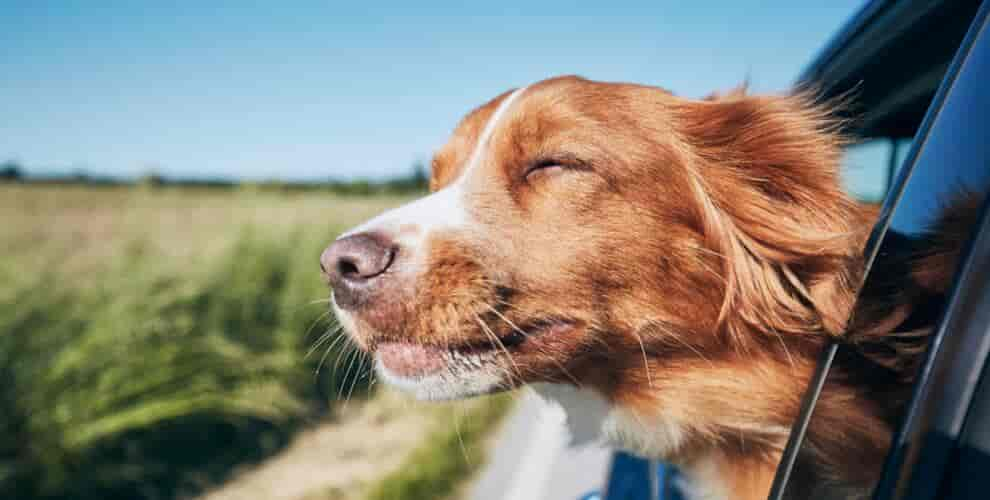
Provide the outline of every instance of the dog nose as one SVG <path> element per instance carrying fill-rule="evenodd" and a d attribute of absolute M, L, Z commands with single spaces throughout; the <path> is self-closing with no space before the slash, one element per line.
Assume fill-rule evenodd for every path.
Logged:
<path fill-rule="evenodd" d="M 339 306 L 353 305 L 357 303 L 362 289 L 366 288 L 388 269 L 395 257 L 396 247 L 393 241 L 383 235 L 376 233 L 359 233 L 339 239 L 326 248 L 320 258 L 321 269 L 327 277 L 334 292 L 334 297 Z"/>

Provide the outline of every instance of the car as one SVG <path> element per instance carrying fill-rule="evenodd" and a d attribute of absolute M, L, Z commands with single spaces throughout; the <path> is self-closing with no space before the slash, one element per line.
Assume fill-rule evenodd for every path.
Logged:
<path fill-rule="evenodd" d="M 843 98 L 853 103 L 849 132 L 859 140 L 847 151 L 844 177 L 848 191 L 863 202 L 882 203 L 879 217 L 865 249 L 868 268 L 861 298 L 899 270 L 894 263 L 907 252 L 925 252 L 936 240 L 927 237 L 930 225 L 957 193 L 968 193 L 977 212 L 957 244 L 960 255 L 952 281 L 944 284 L 944 292 L 926 299 L 924 320 L 932 329 L 923 363 L 916 375 L 911 399 L 894 434 L 882 472 L 874 480 L 873 500 L 986 498 L 990 483 L 990 376 L 986 371 L 990 340 L 990 220 L 986 195 L 990 192 L 990 20 L 990 1 L 871 1 L 840 30 L 796 81 L 798 87 L 814 88 L 823 99 Z M 585 500 L 681 500 L 678 474 L 671 466 L 615 452 L 603 490 L 586 495 Z M 802 472 L 798 457 L 808 445 L 804 433 L 815 416 L 815 403 L 828 391 L 831 362 L 855 347 L 837 340 L 824 350 L 811 380 L 769 493 L 770 500 L 809 497 L 788 480 Z M 866 299 L 855 307 L 866 307 Z"/>

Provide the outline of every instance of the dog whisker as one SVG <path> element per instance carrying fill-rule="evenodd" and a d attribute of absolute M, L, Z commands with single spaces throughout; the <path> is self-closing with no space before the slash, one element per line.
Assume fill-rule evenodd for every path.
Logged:
<path fill-rule="evenodd" d="M 455 406 L 454 423 L 455 427 L 455 431 L 463 457 L 469 467 L 472 465 L 464 442 L 460 427 L 461 420 L 463 417 L 463 403 L 459 400 Z"/>
<path fill-rule="evenodd" d="M 351 372 L 355 362 L 360 356 L 360 350 L 355 348 L 351 350 L 348 356 L 347 368 L 339 386 L 341 393 L 346 385 L 347 387 L 348 380 L 351 376 Z M 351 395 L 354 385 L 353 380 L 344 399 L 343 407 L 346 409 L 349 404 Z"/>
<path fill-rule="evenodd" d="M 346 364 L 345 358 L 349 359 L 355 352 L 359 350 L 358 347 L 348 340 L 341 345 L 341 352 L 336 357 L 332 373 L 332 377 L 336 380 L 340 372 L 340 367 L 342 363 Z M 338 395 L 339 397 L 339 390 Z"/>
<path fill-rule="evenodd" d="M 654 387 L 652 374 L 650 368 L 646 351 L 645 345 L 642 338 L 641 334 L 637 331 L 633 330 L 633 335 L 637 340 L 639 344 L 643 359 L 644 369 L 646 373 L 648 384 L 651 388 Z"/>
<path fill-rule="evenodd" d="M 528 334 L 513 322 L 510 320 L 495 308 L 488 304 L 484 304 L 490 311 L 516 332 L 525 337 Z M 548 358 L 560 369 L 562 374 L 563 374 L 573 382 L 576 387 L 581 387 L 580 382 L 552 355 Z"/>
<path fill-rule="evenodd" d="M 355 349 L 356 355 L 357 367 L 357 371 L 353 377 L 352 376 L 350 387 L 345 398 L 345 409 L 352 396 L 354 390 L 358 382 L 364 378 L 368 373 L 366 369 L 363 374 L 361 370 L 365 368 L 362 353 L 356 350 Z M 348 373 L 351 371 L 348 368 Z"/>
<path fill-rule="evenodd" d="M 323 366 L 330 355 L 335 349 L 338 343 L 342 342 L 347 343 L 346 335 L 337 335 L 331 343 L 325 350 L 319 361 L 315 370 L 314 371 L 314 379 L 318 378 Z M 334 370 L 331 374 L 332 376 L 337 372 Z M 336 361 L 339 361 L 339 353 Z"/>
<path fill-rule="evenodd" d="M 522 379 L 522 373 L 519 368 L 514 359 L 504 344 L 484 321 L 481 317 L 476 314 L 473 316 L 482 329 L 494 344 L 492 346 L 501 349 L 508 361 L 513 366 L 513 373 L 515 373 L 513 385 L 517 385 L 518 381 Z"/>
<path fill-rule="evenodd" d="M 655 328 L 664 333 L 664 339 L 671 339 L 690 350 L 701 359 L 713 367 L 714 365 L 711 360 L 707 357 L 699 350 L 689 342 L 674 332 L 672 332 L 660 322 L 650 322 L 649 327 Z"/>
<path fill-rule="evenodd" d="M 337 326 L 332 326 L 316 340 L 308 350 L 303 359 L 308 359 L 312 354 L 324 344 L 328 342 L 336 336 L 339 336 L 343 329 L 342 325 L 335 325 Z"/>

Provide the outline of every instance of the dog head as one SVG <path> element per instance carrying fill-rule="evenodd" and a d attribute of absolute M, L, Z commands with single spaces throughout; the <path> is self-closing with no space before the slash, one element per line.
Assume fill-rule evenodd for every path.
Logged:
<path fill-rule="evenodd" d="M 468 113 L 433 159 L 429 196 L 386 213 L 342 235 L 322 254 L 321 265 L 333 289 L 334 311 L 354 341 L 375 355 L 377 371 L 385 380 L 426 399 L 460 398 L 536 382 L 559 382 L 594 388 L 610 400 L 621 399 L 631 388 L 663 383 L 687 358 L 711 360 L 744 352 L 792 355 L 786 346 L 840 331 L 852 299 L 848 261 L 858 254 L 863 231 L 855 204 L 840 191 L 837 175 L 840 144 L 827 113 L 802 96 L 748 96 L 739 92 L 703 100 L 681 99 L 659 88 L 561 77 L 509 91 Z"/>

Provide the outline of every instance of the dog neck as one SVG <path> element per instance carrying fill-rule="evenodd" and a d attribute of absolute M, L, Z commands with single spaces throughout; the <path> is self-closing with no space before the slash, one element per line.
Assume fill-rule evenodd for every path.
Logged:
<path fill-rule="evenodd" d="M 719 411 L 704 412 L 726 426 L 716 433 L 706 434 L 699 432 L 709 423 L 678 417 L 678 410 L 662 396 L 657 397 L 655 405 L 635 408 L 612 402 L 593 389 L 561 384 L 530 384 L 548 404 L 560 406 L 566 416 L 572 447 L 595 442 L 649 459 L 659 460 L 676 465 L 685 477 L 681 489 L 690 500 L 763 500 L 768 494 L 789 430 L 779 415 L 775 424 L 768 414 L 762 419 L 745 419 L 732 417 L 738 410 L 727 404 Z M 876 468 L 886 448 L 887 431 L 881 420 L 867 411 L 852 411 L 852 407 L 867 408 L 868 404 L 843 387 L 835 386 L 821 401 L 808 436 L 820 445 L 816 451 L 804 453 L 800 458 L 803 477 L 789 497 L 821 500 L 837 498 L 863 498 L 876 475 Z M 755 395 L 735 394 L 734 400 L 753 409 Z M 790 399 L 800 400 L 799 392 Z M 655 394 L 664 392 L 654 387 Z"/>
<path fill-rule="evenodd" d="M 776 460 L 766 460 L 765 455 L 757 459 L 731 459 L 721 450 L 711 447 L 705 451 L 685 455 L 683 450 L 689 438 L 687 429 L 674 419 L 657 416 L 646 418 L 620 406 L 613 405 L 595 391 L 562 384 L 532 384 L 533 389 L 549 404 L 561 407 L 566 414 L 571 446 L 580 446 L 596 442 L 627 451 L 642 457 L 667 461 L 678 465 L 683 474 L 680 488 L 690 500 L 765 499 L 776 468 Z"/>

